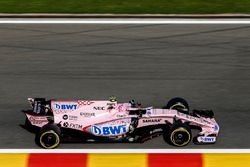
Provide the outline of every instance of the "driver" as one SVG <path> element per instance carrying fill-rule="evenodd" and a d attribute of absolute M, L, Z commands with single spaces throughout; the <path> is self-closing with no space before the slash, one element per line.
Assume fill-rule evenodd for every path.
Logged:
<path fill-rule="evenodd" d="M 112 95 L 112 96 L 109 97 L 109 101 L 112 102 L 108 104 L 109 106 L 108 105 L 108 110 L 111 110 L 115 108 L 115 105 L 117 101 L 117 98 L 116 97 Z"/>
<path fill-rule="evenodd" d="M 109 101 L 112 102 L 117 102 L 117 98 L 116 97 L 112 95 L 112 96 L 109 97 Z"/>

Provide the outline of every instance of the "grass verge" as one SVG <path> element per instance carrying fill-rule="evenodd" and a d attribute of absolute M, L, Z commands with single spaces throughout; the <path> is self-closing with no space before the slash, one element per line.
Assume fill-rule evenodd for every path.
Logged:
<path fill-rule="evenodd" d="M 0 13 L 113 13 L 120 14 L 124 13 L 129 14 L 141 14 L 145 13 L 154 14 L 208 14 L 231 13 L 250 13 L 250 0 L 0 0 Z"/>

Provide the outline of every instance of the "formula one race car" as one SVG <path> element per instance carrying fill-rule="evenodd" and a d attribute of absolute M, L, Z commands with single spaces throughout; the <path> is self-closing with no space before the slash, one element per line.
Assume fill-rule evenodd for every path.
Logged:
<path fill-rule="evenodd" d="M 152 107 L 142 108 L 141 105 L 132 100 L 128 103 L 117 103 L 116 98 L 112 97 L 108 100 L 101 101 L 87 100 L 71 100 L 67 101 L 63 100 L 47 100 L 43 98 L 28 98 L 33 110 L 22 111 L 26 114 L 26 127 L 30 129 L 32 128 L 36 128 L 36 136 L 35 140 L 37 144 L 43 148 L 54 148 L 58 147 L 60 143 L 67 140 L 72 141 L 78 139 L 82 142 L 143 142 L 157 136 L 162 135 L 165 141 L 172 145 L 181 147 L 189 144 L 192 139 L 192 135 L 191 129 L 198 129 L 200 132 L 193 138 L 193 142 L 196 144 L 215 143 L 219 132 L 219 127 L 214 118 L 214 113 L 210 110 L 194 110 L 190 113 L 188 103 L 183 98 L 173 98 L 163 108 L 157 109 Z"/>

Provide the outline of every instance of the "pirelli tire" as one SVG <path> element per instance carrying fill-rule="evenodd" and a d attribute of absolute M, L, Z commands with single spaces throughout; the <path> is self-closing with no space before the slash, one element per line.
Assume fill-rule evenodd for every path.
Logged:
<path fill-rule="evenodd" d="M 167 104 L 167 105 L 164 106 L 163 109 L 174 109 L 179 111 L 180 112 L 187 114 L 189 114 L 189 107 L 188 102 L 184 99 L 179 97 L 175 97 L 175 98 L 170 99 Z"/>
<path fill-rule="evenodd" d="M 177 122 L 179 123 L 175 123 L 171 126 L 163 133 L 163 137 L 165 141 L 174 146 L 181 147 L 188 145 L 191 141 L 192 139 L 192 135 L 191 130 L 188 125 L 181 123 Z"/>
<path fill-rule="evenodd" d="M 38 134 L 37 134 L 35 139 L 37 144 L 41 147 L 47 149 L 52 149 L 56 148 L 60 145 L 61 139 L 61 131 L 59 127 L 57 125 L 53 124 L 47 124 L 43 126 Z"/>

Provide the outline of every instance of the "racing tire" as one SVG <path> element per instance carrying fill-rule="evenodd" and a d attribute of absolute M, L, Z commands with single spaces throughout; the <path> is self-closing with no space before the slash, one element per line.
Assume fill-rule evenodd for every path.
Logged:
<path fill-rule="evenodd" d="M 179 97 L 175 97 L 175 98 L 170 99 L 167 104 L 167 105 L 162 108 L 165 109 L 173 109 L 186 114 L 189 114 L 189 107 L 188 102 L 184 99 Z"/>
<path fill-rule="evenodd" d="M 192 139 L 192 135 L 191 130 L 186 124 L 180 123 L 179 122 L 172 125 L 172 126 L 163 133 L 163 137 L 165 141 L 174 146 L 181 147 L 188 145 Z"/>
<path fill-rule="evenodd" d="M 43 126 L 40 131 L 36 136 L 36 143 L 41 147 L 47 149 L 51 149 L 55 148 L 59 146 L 61 141 L 61 135 L 60 137 L 61 132 L 60 128 L 57 125 L 53 124 L 47 124 Z"/>

